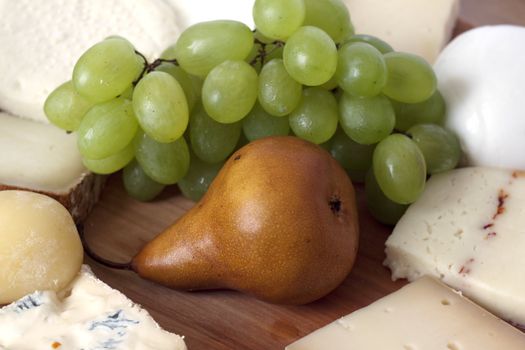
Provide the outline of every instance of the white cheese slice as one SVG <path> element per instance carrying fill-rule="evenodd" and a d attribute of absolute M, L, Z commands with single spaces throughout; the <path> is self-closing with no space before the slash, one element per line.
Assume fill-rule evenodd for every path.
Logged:
<path fill-rule="evenodd" d="M 433 176 L 428 182 L 422 197 L 410 207 L 398 223 L 386 243 L 386 264 L 392 271 L 392 279 L 407 278 L 412 281 L 423 275 L 432 275 L 442 279 L 445 283 L 463 292 L 472 299 L 504 319 L 525 325 L 525 253 L 525 174 L 508 170 L 484 168 L 464 168 Z"/>
<path fill-rule="evenodd" d="M 424 277 L 362 309 L 340 319 L 296 342 L 286 348 L 288 350 L 317 350 L 321 349 L 340 350 L 460 350 L 525 350 L 525 334 L 497 318 L 444 285 L 431 278 Z"/>
<path fill-rule="evenodd" d="M 349 9 L 352 21 L 357 33 L 374 35 L 388 42 L 395 50 L 413 53 L 421 56 L 433 63 L 441 50 L 449 41 L 459 13 L 459 0 L 429 0 L 425 1 L 417 0 L 344 0 Z"/>
<path fill-rule="evenodd" d="M 80 274 L 72 283 L 68 290 L 64 291 L 64 297 L 48 291 L 35 292 L 10 305 L 0 309 L 0 349 L 19 350 L 40 349 L 91 350 L 102 349 L 125 350 L 185 350 L 186 347 L 182 337 L 162 330 L 149 314 L 119 292 L 111 288 L 93 275 L 85 264 Z"/>
<path fill-rule="evenodd" d="M 525 169 L 525 119 L 522 114 L 525 109 L 525 44 L 525 27 L 502 25 L 482 27 L 466 32 L 455 39 L 442 52 L 435 64 L 435 71 L 438 78 L 439 88 L 447 103 L 446 125 L 458 135 L 466 158 L 466 164 L 473 166 L 486 166 Z"/>
<path fill-rule="evenodd" d="M 53 192 L 59 194 L 67 193 L 80 182 L 84 175 L 88 173 L 82 163 L 81 158 L 76 146 L 76 135 L 67 133 L 51 125 L 31 121 L 11 116 L 0 111 L 0 184 L 46 192 Z"/>
<path fill-rule="evenodd" d="M 162 0 L 48 0 L 44 1 L 24 0 L 0 0 L 0 65 L 0 110 L 6 110 L 17 116 L 47 122 L 43 109 L 44 102 L 49 93 L 62 83 L 70 79 L 75 62 L 86 49 L 109 35 L 119 35 L 127 38 L 142 52 L 149 57 L 158 57 L 164 49 L 175 42 L 179 34 L 175 10 Z"/>

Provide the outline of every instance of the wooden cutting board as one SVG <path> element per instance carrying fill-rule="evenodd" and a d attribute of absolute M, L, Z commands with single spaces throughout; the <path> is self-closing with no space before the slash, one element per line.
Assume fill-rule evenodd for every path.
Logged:
<path fill-rule="evenodd" d="M 86 258 L 86 261 L 100 278 L 146 308 L 164 329 L 184 335 L 190 350 L 209 349 L 281 349 L 289 343 L 338 318 L 364 306 L 400 288 L 405 282 L 391 282 L 389 270 L 382 266 L 384 243 L 392 229 L 374 221 L 366 210 L 363 199 L 363 187 L 357 186 L 361 230 L 360 249 L 355 267 L 344 283 L 331 294 L 319 301 L 305 306 L 281 306 L 264 303 L 242 294 L 230 291 L 196 292 L 191 293 L 174 291 L 141 279 L 132 273 L 107 269 Z M 86 223 L 85 228 L 91 246 L 99 253 L 114 260 L 127 261 L 147 242 L 190 208 L 194 203 L 183 198 L 174 186 L 153 203 L 140 203 L 127 197 L 122 187 L 119 176 L 112 176 L 100 202 Z M 504 22 L 525 24 L 525 0 L 464 0 L 462 10 L 463 23 L 478 25 L 497 22 Z"/>

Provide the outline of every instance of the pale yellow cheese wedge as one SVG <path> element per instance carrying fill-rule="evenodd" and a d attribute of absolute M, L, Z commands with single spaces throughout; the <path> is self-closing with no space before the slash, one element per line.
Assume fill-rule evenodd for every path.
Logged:
<path fill-rule="evenodd" d="M 352 21 L 357 33 L 377 36 L 386 41 L 396 50 L 417 54 L 425 58 L 428 62 L 433 63 L 442 49 L 449 41 L 459 13 L 459 0 L 344 0 L 350 12 Z"/>
<path fill-rule="evenodd" d="M 285 350 L 441 350 L 525 350 L 525 334 L 499 319 L 433 278 L 424 277 L 364 308 L 342 318 L 320 329 L 288 346 Z"/>

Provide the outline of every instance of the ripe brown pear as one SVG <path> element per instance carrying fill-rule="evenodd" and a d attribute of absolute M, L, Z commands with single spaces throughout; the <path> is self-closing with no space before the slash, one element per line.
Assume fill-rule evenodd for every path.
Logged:
<path fill-rule="evenodd" d="M 323 297 L 337 287 L 349 273 L 354 263 L 358 247 L 358 220 L 353 186 L 343 169 L 326 151 L 317 146 L 294 137 L 275 137 L 255 141 L 235 152 L 226 163 L 203 198 L 184 216 L 146 245 L 132 261 L 132 267 L 140 276 L 175 289 L 194 290 L 228 288 L 251 294 L 260 299 L 274 303 L 293 304 L 304 304 Z"/>

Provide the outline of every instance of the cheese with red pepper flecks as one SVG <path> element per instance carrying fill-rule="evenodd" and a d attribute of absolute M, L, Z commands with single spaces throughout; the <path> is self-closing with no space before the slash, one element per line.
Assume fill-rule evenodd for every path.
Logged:
<path fill-rule="evenodd" d="M 509 170 L 486 168 L 463 168 L 433 176 L 428 182 L 424 193 L 420 199 L 410 207 L 398 223 L 386 243 L 386 257 L 385 264 L 392 270 L 392 279 L 407 278 L 411 281 L 423 275 L 433 275 L 506 320 L 525 325 L 525 254 L 525 173 Z"/>

